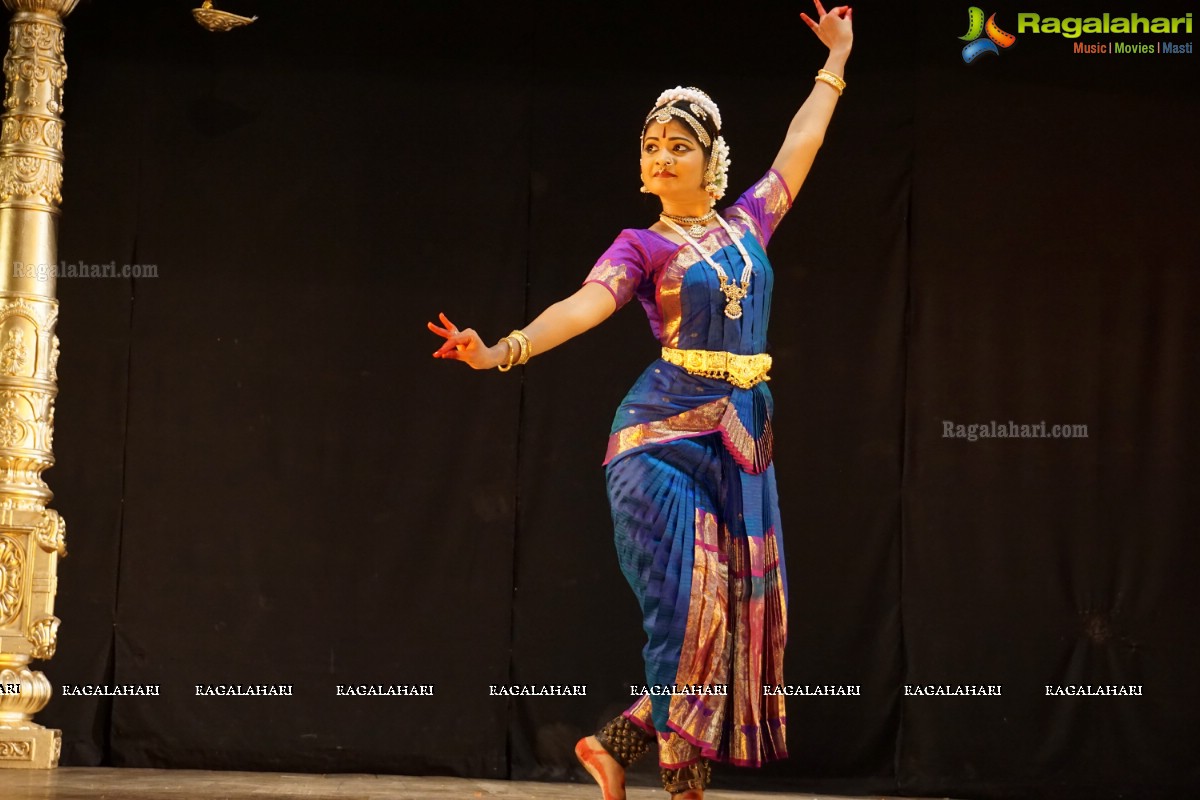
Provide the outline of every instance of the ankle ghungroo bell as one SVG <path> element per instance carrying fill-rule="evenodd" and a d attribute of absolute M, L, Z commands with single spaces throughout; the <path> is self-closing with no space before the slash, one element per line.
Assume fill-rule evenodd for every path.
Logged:
<path fill-rule="evenodd" d="M 619 716 L 605 725 L 595 736 L 601 745 L 622 767 L 626 768 L 634 763 L 648 752 L 655 740 L 654 736 L 646 732 L 623 716 Z"/>
<path fill-rule="evenodd" d="M 671 795 L 683 793 L 689 790 L 704 790 L 711 782 L 711 762 L 707 759 L 702 758 L 690 764 L 677 768 L 662 768 L 661 775 L 664 788 Z"/>

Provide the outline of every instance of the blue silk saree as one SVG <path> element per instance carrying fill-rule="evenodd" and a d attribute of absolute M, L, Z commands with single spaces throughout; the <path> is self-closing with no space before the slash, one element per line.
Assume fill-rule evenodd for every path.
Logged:
<path fill-rule="evenodd" d="M 749 767 L 786 757 L 784 696 L 762 691 L 783 683 L 787 591 L 772 449 L 772 396 L 765 382 L 743 390 L 724 380 L 693 375 L 661 358 L 648 365 L 626 396 L 615 414 L 605 464 L 619 564 L 639 600 L 647 642 L 643 651 L 647 691 L 623 715 L 658 739 L 662 767 L 681 767 L 702 757 Z M 750 354 L 766 352 L 773 275 L 764 247 L 792 201 L 782 177 L 772 170 L 722 213 L 751 258 L 754 269 L 740 319 L 728 319 L 717 275 L 691 244 L 681 246 L 650 230 L 624 229 L 586 278 L 610 289 L 619 307 L 636 297 L 646 311 L 652 331 L 664 347 Z M 743 259 L 724 229 L 714 226 L 697 243 L 735 280 L 743 270 Z"/>

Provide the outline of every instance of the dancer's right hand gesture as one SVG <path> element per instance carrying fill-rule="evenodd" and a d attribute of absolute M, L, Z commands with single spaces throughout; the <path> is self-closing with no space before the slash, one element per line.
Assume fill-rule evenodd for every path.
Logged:
<path fill-rule="evenodd" d="M 461 330 L 448 319 L 444 313 L 439 313 L 440 326 L 432 322 L 427 323 L 428 329 L 446 340 L 432 356 L 436 358 L 443 358 L 463 361 L 475 369 L 490 369 L 502 363 L 502 354 L 498 353 L 496 348 L 487 348 L 476 332 L 469 328 Z M 502 345 L 499 349 L 503 350 L 506 345 Z"/>

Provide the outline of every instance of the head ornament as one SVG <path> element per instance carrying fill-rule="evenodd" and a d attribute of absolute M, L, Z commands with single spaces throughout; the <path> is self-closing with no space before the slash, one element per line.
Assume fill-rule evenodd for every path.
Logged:
<path fill-rule="evenodd" d="M 729 149 L 720 133 L 722 123 L 719 109 L 708 94 L 694 87 L 677 86 L 660 94 L 644 123 L 643 130 L 654 120 L 664 125 L 676 116 L 692 129 L 703 146 L 711 151 L 704 177 L 705 189 L 714 201 L 723 197 L 727 186 L 727 175 L 730 164 Z M 718 134 L 714 141 L 702 121 L 708 121 Z"/>

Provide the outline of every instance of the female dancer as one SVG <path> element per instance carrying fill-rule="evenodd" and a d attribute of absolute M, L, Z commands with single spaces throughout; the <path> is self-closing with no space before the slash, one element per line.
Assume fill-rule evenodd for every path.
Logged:
<path fill-rule="evenodd" d="M 595 735 L 579 740 L 575 753 L 609 800 L 625 799 L 624 769 L 657 742 L 664 789 L 681 800 L 700 800 L 710 780 L 710 759 L 751 767 L 786 756 L 783 696 L 763 690 L 784 683 L 782 662 L 786 637 L 786 583 L 772 454 L 772 398 L 764 382 L 772 360 L 764 350 L 773 277 L 764 247 L 809 171 L 845 82 L 842 77 L 852 41 L 851 10 L 843 5 L 828 12 L 815 0 L 819 21 L 800 15 L 830 51 L 811 93 L 796 114 L 770 171 L 719 216 L 713 207 L 724 191 L 729 161 L 717 105 L 699 89 L 678 87 L 661 95 L 642 126 L 641 190 L 659 196 L 664 211 L 649 229 L 624 229 L 591 271 L 581 289 L 489 348 L 472 329 L 458 329 L 444 314 L 428 328 L 446 340 L 433 356 L 463 361 L 476 369 L 509 369 L 597 325 L 636 295 L 664 349 L 632 387 L 615 415 L 605 465 L 619 562 L 642 607 L 647 693 Z"/>

